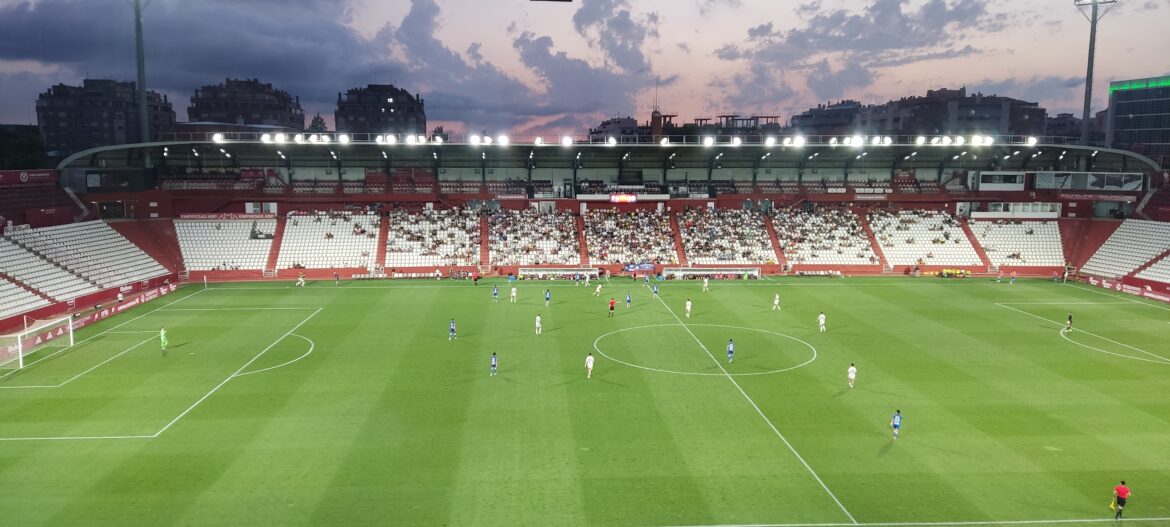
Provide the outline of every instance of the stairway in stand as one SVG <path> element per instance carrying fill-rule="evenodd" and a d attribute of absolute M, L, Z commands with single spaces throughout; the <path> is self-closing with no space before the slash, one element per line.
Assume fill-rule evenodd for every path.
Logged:
<path fill-rule="evenodd" d="M 671 212 L 669 216 L 671 229 L 677 256 L 677 263 L 684 266 L 688 265 L 685 254 L 684 246 L 682 241 L 681 230 L 678 222 L 677 213 Z"/>
<path fill-rule="evenodd" d="M 879 259 L 883 271 L 886 270 L 892 270 L 892 267 L 887 260 L 876 237 L 871 225 L 869 224 L 866 210 L 854 210 L 854 213 L 857 217 L 860 224 L 868 237 L 872 249 L 874 253 Z"/>
<path fill-rule="evenodd" d="M 588 247 L 585 232 L 584 216 L 577 215 L 575 218 L 576 231 L 578 236 L 580 256 L 580 264 L 586 266 L 590 264 L 589 258 Z"/>
<path fill-rule="evenodd" d="M 1158 255 L 1142 264 L 1127 275 L 1127 277 L 1134 277 L 1159 261 L 1170 256 L 1170 249 L 1166 250 Z"/>
<path fill-rule="evenodd" d="M 378 241 L 376 249 L 376 258 L 375 262 L 377 267 L 384 269 L 387 256 L 387 246 L 389 230 L 389 226 L 390 218 L 387 216 L 380 219 L 379 226 Z"/>
<path fill-rule="evenodd" d="M 986 252 L 978 241 L 976 236 L 970 227 L 969 223 L 962 219 L 958 219 L 959 223 L 970 244 L 971 244 L 976 253 L 982 261 L 982 265 L 989 269 L 991 268 L 992 264 Z"/>
<path fill-rule="evenodd" d="M 56 303 L 58 301 L 40 290 L 6 273 L 0 272 L 0 279 L 9 281 L 27 291 L 43 299 L 52 303 Z"/>
<path fill-rule="evenodd" d="M 490 234 L 489 223 L 488 217 L 484 216 L 480 218 L 480 266 L 490 266 L 490 242 L 489 238 Z"/>
<path fill-rule="evenodd" d="M 109 222 L 109 226 L 167 269 L 169 272 L 176 273 L 184 270 L 182 252 L 177 239 L 177 235 L 173 221 L 169 219 L 154 219 L 149 220 Z"/>
<path fill-rule="evenodd" d="M 264 270 L 266 274 L 271 272 L 272 276 L 276 276 L 277 271 L 276 269 L 284 232 L 286 227 L 287 217 L 278 217 L 276 228 L 274 235 L 273 240 Z"/>
<path fill-rule="evenodd" d="M 765 226 L 769 236 L 772 248 L 776 256 L 778 264 L 782 266 L 783 269 L 788 269 L 788 262 L 784 254 L 773 223 L 771 215 L 764 215 Z"/>
<path fill-rule="evenodd" d="M 1123 221 L 1108 219 L 1060 219 L 1059 223 L 1067 261 L 1070 265 L 1079 270 L 1112 235 L 1121 225 Z"/>

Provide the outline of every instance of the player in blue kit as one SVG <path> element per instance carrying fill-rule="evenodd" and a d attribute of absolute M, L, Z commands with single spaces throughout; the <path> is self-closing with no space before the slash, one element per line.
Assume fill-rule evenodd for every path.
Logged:
<path fill-rule="evenodd" d="M 625 299 L 626 308 L 629 309 L 631 306 L 632 301 L 632 297 L 630 292 L 627 292 Z"/>
<path fill-rule="evenodd" d="M 497 356 L 495 352 L 493 352 L 490 359 L 490 376 L 497 376 Z"/>
<path fill-rule="evenodd" d="M 456 321 L 452 318 L 449 324 L 449 340 L 457 339 L 456 328 Z"/>
<path fill-rule="evenodd" d="M 729 340 L 727 347 L 727 354 L 729 363 L 733 362 L 734 356 L 735 345 L 732 339 Z"/>
<path fill-rule="evenodd" d="M 893 430 L 893 439 L 897 440 L 900 432 L 900 428 L 902 423 L 902 416 L 899 408 L 893 416 L 891 422 L 891 426 Z"/>
<path fill-rule="evenodd" d="M 650 283 L 650 276 L 648 272 L 644 277 L 644 281 L 643 286 L 645 287 L 649 287 Z"/>
<path fill-rule="evenodd" d="M 544 293 L 546 307 L 548 307 L 550 303 L 551 297 L 551 293 L 549 289 L 546 289 Z"/>
<path fill-rule="evenodd" d="M 494 303 L 498 303 L 499 292 L 498 285 L 493 285 L 492 292 L 492 298 Z"/>

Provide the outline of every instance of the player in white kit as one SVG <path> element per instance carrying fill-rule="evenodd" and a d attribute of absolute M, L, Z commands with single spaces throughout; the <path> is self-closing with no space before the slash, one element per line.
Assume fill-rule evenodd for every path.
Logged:
<path fill-rule="evenodd" d="M 594 358 L 590 352 L 585 359 L 585 365 L 587 372 L 587 378 L 591 378 L 592 373 L 594 365 Z"/>
<path fill-rule="evenodd" d="M 517 289 L 514 285 L 511 289 L 510 294 L 510 303 L 516 303 L 517 299 Z"/>
<path fill-rule="evenodd" d="M 542 332 L 542 322 L 541 317 L 538 313 L 535 318 L 535 334 L 540 335 Z"/>
<path fill-rule="evenodd" d="M 707 292 L 709 291 L 709 278 L 705 277 L 704 276 L 703 282 L 702 291 Z"/>
<path fill-rule="evenodd" d="M 599 283 L 596 287 L 593 296 L 595 296 L 599 297 L 602 289 L 602 284 Z"/>
<path fill-rule="evenodd" d="M 847 375 L 848 385 L 850 389 L 854 388 L 854 386 L 857 374 L 857 369 L 853 363 L 851 363 L 847 371 Z"/>
<path fill-rule="evenodd" d="M 775 293 L 772 306 L 772 310 L 780 310 L 780 297 L 779 293 Z"/>
<path fill-rule="evenodd" d="M 817 320 L 819 327 L 819 332 L 826 332 L 826 327 L 825 325 L 826 317 L 823 311 L 818 315 Z"/>
<path fill-rule="evenodd" d="M 690 318 L 692 309 L 692 301 L 688 298 L 685 303 L 685 314 L 686 318 Z"/>

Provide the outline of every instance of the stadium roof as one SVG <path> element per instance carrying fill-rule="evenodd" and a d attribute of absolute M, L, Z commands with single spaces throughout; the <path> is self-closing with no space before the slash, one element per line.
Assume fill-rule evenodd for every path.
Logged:
<path fill-rule="evenodd" d="M 211 170 L 244 167 L 467 167 L 598 168 L 620 170 L 683 168 L 790 168 L 803 173 L 816 168 L 816 180 L 827 171 L 887 171 L 912 170 L 941 172 L 948 169 L 985 170 L 1048 170 L 1139 171 L 1158 170 L 1157 164 L 1143 155 L 1123 150 L 1070 144 L 1067 138 L 965 136 L 701 136 L 673 137 L 655 142 L 623 143 L 611 137 L 598 142 L 571 138 L 514 140 L 503 137 L 472 136 L 456 143 L 420 136 L 357 134 L 264 134 L 249 132 L 227 132 L 211 134 L 186 134 L 169 141 L 99 147 L 75 154 L 60 162 L 59 169 L 141 169 L 148 155 L 153 164 L 179 168 L 196 167 Z"/>

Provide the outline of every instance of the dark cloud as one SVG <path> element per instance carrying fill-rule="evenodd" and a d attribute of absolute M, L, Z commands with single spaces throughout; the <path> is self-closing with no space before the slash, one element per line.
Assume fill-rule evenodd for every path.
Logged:
<path fill-rule="evenodd" d="M 819 0 L 798 5 L 795 10 L 802 23 L 794 28 L 778 31 L 769 22 L 749 28 L 746 39 L 740 43 L 729 43 L 716 50 L 716 56 L 724 61 L 746 59 L 752 63 L 803 76 L 809 89 L 820 99 L 838 98 L 849 89 L 869 86 L 877 76 L 874 69 L 922 61 L 971 55 L 980 52 L 970 45 L 955 48 L 951 44 L 977 32 L 981 34 L 1003 30 L 1009 23 L 1006 18 L 988 13 L 986 3 L 957 0 L 929 0 L 917 7 L 910 6 L 908 0 L 875 0 L 862 10 L 826 9 Z M 771 90 L 777 96 L 787 96 L 788 90 Z M 761 79 L 761 75 L 752 75 L 751 79 Z"/>
<path fill-rule="evenodd" d="M 629 12 L 627 0 L 585 0 L 573 20 L 583 34 L 589 34 L 604 53 L 608 66 L 595 66 L 556 50 L 551 38 L 511 29 L 513 47 L 545 87 L 527 85 L 483 56 L 480 43 L 473 43 L 460 54 L 435 36 L 441 24 L 441 10 L 434 0 L 414 0 L 401 22 L 384 26 L 371 37 L 363 37 L 346 24 L 354 16 L 347 2 L 335 0 L 203 0 L 187 2 L 152 2 L 144 16 L 148 86 L 172 96 L 180 119 L 185 119 L 186 98 L 198 87 L 231 77 L 260 79 L 300 97 L 307 114 L 332 114 L 338 92 L 366 84 L 390 82 L 424 96 L 430 120 L 464 123 L 470 129 L 504 130 L 553 119 L 570 112 L 631 111 L 636 93 L 655 79 L 648 60 L 641 51 L 647 39 L 656 37 L 660 18 L 655 12 L 638 19 Z M 6 120 L 15 120 L 33 106 L 35 95 L 56 82 L 78 83 L 84 77 L 134 79 L 133 19 L 125 0 L 41 0 L 0 6 L 0 60 L 31 61 L 60 72 L 52 75 L 0 75 L 0 91 L 17 111 L 9 111 Z"/>
<path fill-rule="evenodd" d="M 1081 76 L 1062 77 L 1058 76 L 1039 76 L 1041 77 L 1021 78 L 1010 77 L 1002 80 L 993 80 L 987 79 L 968 84 L 968 93 L 976 92 L 988 95 L 1001 95 L 1033 102 L 1046 101 L 1058 101 L 1073 98 L 1083 93 L 1085 78 Z M 1052 107 L 1049 113 L 1054 113 Z"/>

